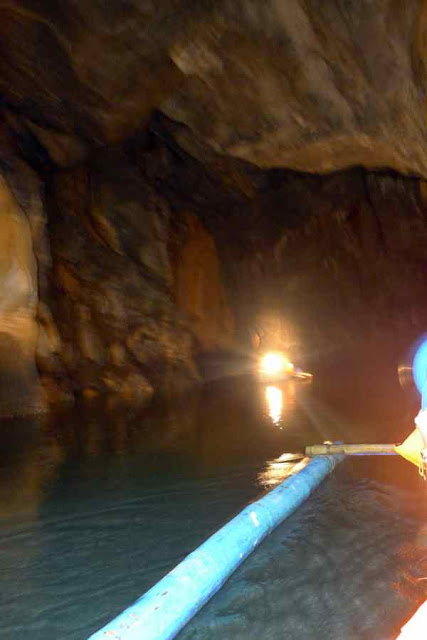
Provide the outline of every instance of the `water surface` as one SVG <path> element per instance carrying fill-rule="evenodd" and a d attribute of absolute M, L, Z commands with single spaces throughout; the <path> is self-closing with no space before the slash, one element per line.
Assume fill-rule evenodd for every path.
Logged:
<path fill-rule="evenodd" d="M 138 412 L 111 409 L 107 414 L 86 408 L 42 422 L 27 420 L 3 421 L 0 457 L 0 578 L 1 616 L 0 639 L 82 640 L 126 607 L 237 511 L 285 477 L 293 464 L 276 460 L 285 452 L 302 451 L 306 444 L 337 438 L 350 442 L 400 441 L 411 428 L 414 400 L 390 377 L 373 385 L 364 381 L 326 380 L 308 385 L 289 384 L 269 389 L 248 378 L 233 377 L 225 381 L 214 382 L 175 403 Z M 390 638 L 426 594 L 424 554 L 425 486 L 418 478 L 416 469 L 402 460 L 369 458 L 348 461 L 316 492 L 314 496 L 270 537 L 180 635 L 180 640 L 293 638 Z"/>

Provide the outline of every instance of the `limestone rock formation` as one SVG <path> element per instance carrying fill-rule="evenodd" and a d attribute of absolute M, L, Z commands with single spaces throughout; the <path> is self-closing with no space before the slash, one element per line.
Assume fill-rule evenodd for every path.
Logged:
<path fill-rule="evenodd" d="M 426 67 L 425 63 L 426 3 L 422 0 L 361 0 L 346 2 L 339 0 L 224 0 L 214 2 L 119 0 L 113 7 L 100 1 L 67 0 L 58 5 L 27 0 L 11 0 L 1 6 L 1 41 L 0 92 L 7 110 L 16 114 L 57 163 L 74 162 L 85 146 L 121 142 L 145 125 L 155 109 L 182 124 L 176 135 L 181 145 L 195 155 L 204 145 L 220 153 L 238 157 L 263 167 L 279 166 L 308 171 L 324 172 L 359 164 L 369 167 L 386 167 L 427 177 L 425 118 Z"/>
<path fill-rule="evenodd" d="M 37 264 L 34 252 L 31 231 L 30 218 L 15 197 L 6 177 L 0 177 L 0 359 L 0 415 L 10 415 L 32 413 L 45 410 L 45 401 L 36 369 L 36 359 L 38 340 L 37 308 L 38 304 Z M 36 197 L 36 193 L 31 194 Z"/>
<path fill-rule="evenodd" d="M 370 334 L 385 321 L 391 333 L 409 336 L 421 331 L 427 321 L 424 310 L 426 217 L 423 178 L 427 178 L 427 145 L 425 116 L 427 4 L 422 0 L 327 0 L 229 0 L 193 2 L 186 0 L 120 0 L 107 6 L 103 1 L 66 0 L 58 5 L 27 0 L 12 0 L 0 6 L 0 84 L 1 262 L 3 367 L 13 367 L 13 349 L 24 349 L 23 370 L 10 379 L 25 381 L 26 407 L 41 406 L 39 376 L 49 399 L 113 395 L 143 405 L 154 393 L 186 388 L 200 378 L 194 361 L 197 353 L 253 345 L 273 326 L 286 335 L 285 342 L 307 346 L 348 343 L 356 332 Z"/>
<path fill-rule="evenodd" d="M 233 318 L 225 290 L 216 246 L 213 238 L 194 214 L 185 213 L 180 218 L 180 233 L 175 245 L 173 253 L 173 287 L 174 299 L 179 309 L 186 313 L 189 318 L 191 327 L 197 341 L 197 351 L 209 352 L 221 348 L 225 350 L 233 347 Z"/>
<path fill-rule="evenodd" d="M 57 173 L 49 182 L 48 199 L 52 253 L 52 307 L 62 344 L 61 358 L 74 391 L 81 391 L 88 397 L 112 392 L 128 401 L 144 402 L 152 396 L 153 389 L 167 391 L 190 384 L 198 378 L 193 364 L 192 336 L 179 312 L 173 304 L 171 292 L 171 269 L 167 249 L 170 212 L 167 203 L 153 191 L 121 152 L 110 152 L 85 170 L 70 170 Z"/>
<path fill-rule="evenodd" d="M 167 197 L 172 206 L 194 211 L 215 237 L 228 300 L 233 312 L 236 339 L 249 349 L 262 343 L 287 347 L 298 359 L 307 354 L 326 359 L 332 354 L 354 349 L 364 358 L 367 351 L 373 354 L 382 340 L 393 358 L 400 354 L 424 331 L 427 324 L 425 300 L 426 281 L 425 248 L 427 241 L 427 213 L 424 181 L 390 172 L 374 173 L 358 168 L 323 176 L 306 174 L 277 169 L 263 172 L 245 164 L 237 165 L 224 182 L 216 166 L 208 167 L 190 157 L 175 162 L 164 160 L 163 168 L 158 170 L 158 187 Z"/>
<path fill-rule="evenodd" d="M 40 177 L 19 156 L 22 139 L 10 136 L 10 128 L 2 132 L 0 155 L 4 168 L 0 214 L 1 233 L 2 339 L 2 366 L 0 414 L 16 414 L 37 411 L 52 403 L 73 401 L 76 395 L 88 399 L 114 397 L 119 401 L 140 405 L 148 402 L 155 392 L 166 394 L 184 390 L 200 379 L 194 360 L 196 352 L 230 344 L 232 320 L 226 302 L 214 240 L 195 217 L 187 217 L 177 209 L 172 216 L 168 202 L 155 186 L 160 176 L 153 163 L 143 164 L 144 152 L 137 158 L 123 148 L 112 148 L 95 154 L 79 167 L 64 169 L 38 163 L 40 156 L 31 150 L 27 158 L 39 168 Z M 199 301 L 194 306 L 193 293 Z"/>

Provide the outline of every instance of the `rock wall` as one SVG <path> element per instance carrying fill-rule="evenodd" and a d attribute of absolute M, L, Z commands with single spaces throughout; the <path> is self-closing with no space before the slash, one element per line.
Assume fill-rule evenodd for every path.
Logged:
<path fill-rule="evenodd" d="M 199 378 L 193 359 L 197 351 L 275 343 L 321 351 L 345 348 L 360 335 L 377 336 L 383 331 L 406 342 L 425 328 L 425 189 L 419 178 L 427 178 L 427 137 L 425 124 L 427 3 L 423 0 L 394 1 L 243 0 L 208 2 L 171 1 L 106 3 L 63 0 L 60 7 L 31 0 L 11 0 L 0 5 L 0 173 L 2 249 L 0 271 L 3 371 L 7 370 L 2 397 L 19 386 L 26 400 L 20 407 L 42 406 L 36 364 L 49 398 L 102 397 L 110 392 L 129 401 L 145 403 L 154 392 L 185 388 Z M 22 370 L 14 372 L 13 349 L 22 350 Z M 357 166 L 363 167 L 320 177 L 329 172 Z"/>
<path fill-rule="evenodd" d="M 227 350 L 233 347 L 234 327 L 232 314 L 227 300 L 215 243 L 213 238 L 194 214 L 184 213 L 175 222 L 175 227 L 179 226 L 179 233 L 175 240 L 173 248 L 173 291 L 174 299 L 178 307 L 187 314 L 192 330 L 197 341 L 197 348 L 199 352 L 207 352 L 219 349 Z"/>
<path fill-rule="evenodd" d="M 169 149 L 158 170 L 158 187 L 173 207 L 194 211 L 216 239 L 222 271 L 234 318 L 235 334 L 240 344 L 249 350 L 258 346 L 287 348 L 299 358 L 309 355 L 321 359 L 351 350 L 366 358 L 382 342 L 396 356 L 424 331 L 427 324 L 425 249 L 427 238 L 426 188 L 423 181 L 390 172 L 371 172 L 358 168 L 323 176 L 276 169 L 263 171 L 249 165 L 212 157 L 208 166 L 187 155 L 176 157 L 173 145 L 163 130 Z"/>
<path fill-rule="evenodd" d="M 195 353 L 201 350 L 214 349 L 231 334 L 230 315 L 225 315 L 226 306 L 213 240 L 194 217 L 182 217 L 181 231 L 172 238 L 179 216 L 175 216 L 173 225 L 168 203 L 149 183 L 139 169 L 122 150 L 112 150 L 98 155 L 84 168 L 54 172 L 47 180 L 48 231 L 52 254 L 51 288 L 49 304 L 59 336 L 57 350 L 51 348 L 47 358 L 40 362 L 44 383 L 54 396 L 62 389 L 89 397 L 104 396 L 111 393 L 125 401 L 143 403 L 149 400 L 154 392 L 171 393 L 184 390 L 199 380 L 194 360 Z"/>
<path fill-rule="evenodd" d="M 37 320 L 38 297 L 37 266 L 33 248 L 30 221 L 14 195 L 8 182 L 6 177 L 0 176 L 0 415 L 21 414 L 39 412 L 45 409 L 44 397 L 39 381 L 36 365 L 36 357 L 39 331 Z"/>
<path fill-rule="evenodd" d="M 151 127 L 121 146 L 94 153 L 76 168 L 39 167 L 41 178 L 7 146 L 2 149 L 3 172 L 1 212 L 2 234 L 2 333 L 4 397 L 28 411 L 42 407 L 45 396 L 50 401 L 108 397 L 139 405 L 147 403 L 155 392 L 166 394 L 186 390 L 200 380 L 196 355 L 236 349 L 251 354 L 255 348 L 285 348 L 295 359 L 323 359 L 352 350 L 365 358 L 383 341 L 397 354 L 427 327 L 425 246 L 427 241 L 427 190 L 423 181 L 389 172 L 373 173 L 360 168 L 324 176 L 298 173 L 279 169 L 264 171 L 250 165 L 212 155 L 207 166 L 177 147 L 166 121 L 157 118 Z M 3 413 L 16 411 L 3 405 Z M 15 359 L 17 347 L 23 355 Z"/>
<path fill-rule="evenodd" d="M 156 187 L 158 176 L 155 163 L 138 163 L 125 147 L 113 148 L 94 154 L 78 167 L 62 169 L 48 161 L 31 137 L 11 135 L 11 128 L 5 127 L 0 133 L 0 163 L 5 177 L 0 179 L 0 207 L 1 243 L 0 284 L 2 295 L 0 314 L 1 326 L 0 416 L 45 410 L 50 403 L 73 402 L 76 397 L 111 399 L 140 405 L 148 402 L 155 393 L 170 394 L 185 390 L 201 380 L 194 358 L 198 353 L 231 346 L 232 338 L 232 318 L 226 302 L 214 240 L 196 217 L 179 210 L 171 211 L 169 203 Z"/>

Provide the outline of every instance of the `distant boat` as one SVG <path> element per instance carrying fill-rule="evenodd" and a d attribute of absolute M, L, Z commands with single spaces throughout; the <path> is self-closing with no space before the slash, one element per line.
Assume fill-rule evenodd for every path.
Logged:
<path fill-rule="evenodd" d="M 263 354 L 258 361 L 257 374 L 262 382 L 273 382 L 284 381 L 294 379 L 294 380 L 307 381 L 312 380 L 313 376 L 311 373 L 302 371 L 302 369 L 294 365 L 283 352 L 277 351 L 271 351 Z"/>

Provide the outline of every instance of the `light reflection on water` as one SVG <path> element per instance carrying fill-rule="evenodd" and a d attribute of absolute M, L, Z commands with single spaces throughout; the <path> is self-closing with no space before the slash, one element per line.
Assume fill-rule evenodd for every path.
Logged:
<path fill-rule="evenodd" d="M 265 397 L 267 413 L 274 425 L 282 429 L 284 423 L 291 415 L 295 411 L 296 397 L 296 392 L 295 383 L 292 379 L 280 385 L 268 385 L 265 389 Z"/>
<path fill-rule="evenodd" d="M 281 390 L 277 387 L 273 386 L 266 386 L 266 399 L 268 407 L 268 413 L 272 420 L 273 424 L 278 425 L 281 420 L 282 416 L 283 402 L 283 394 Z"/>
<path fill-rule="evenodd" d="M 299 472 L 305 467 L 309 460 L 310 459 L 293 454 L 282 454 L 281 456 L 274 460 L 267 463 L 265 469 L 258 474 L 258 483 L 266 489 L 270 489 L 282 482 L 289 476 Z"/>

